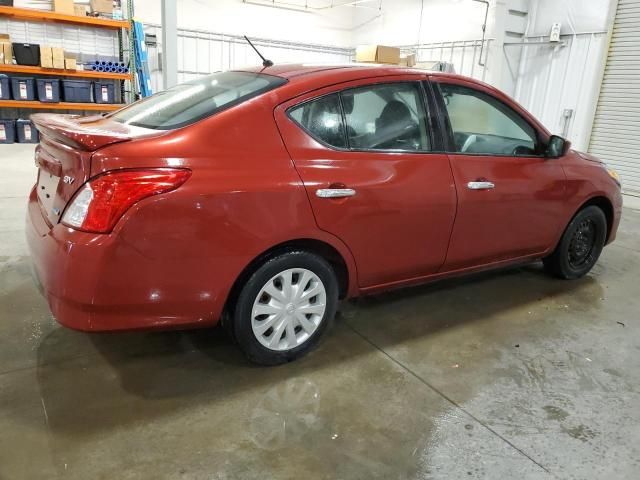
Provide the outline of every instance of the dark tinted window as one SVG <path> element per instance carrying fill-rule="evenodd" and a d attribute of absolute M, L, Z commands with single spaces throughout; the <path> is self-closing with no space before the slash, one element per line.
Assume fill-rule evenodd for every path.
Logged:
<path fill-rule="evenodd" d="M 350 148 L 358 149 L 420 151 L 430 151 L 430 143 L 427 127 L 425 110 L 419 84 L 415 83 L 394 83 L 367 86 L 343 91 L 341 95 L 345 112 Z"/>
<path fill-rule="evenodd" d="M 111 115 L 111 119 L 127 124 L 156 129 L 169 129 L 178 128 L 195 122 L 201 119 L 212 115 L 221 110 L 237 104 L 284 84 L 286 80 L 278 77 L 256 73 L 242 72 L 221 72 L 199 78 L 158 93 L 131 105 Z"/>
<path fill-rule="evenodd" d="M 340 103 L 338 94 L 331 94 L 292 108 L 289 112 L 290 117 L 311 134 L 315 138 L 320 141 L 334 147 L 342 148 L 347 147 L 344 132 L 344 128 Z"/>
<path fill-rule="evenodd" d="M 473 89 L 454 85 L 440 84 L 453 133 L 456 152 L 472 154 L 516 155 L 536 155 L 536 130 L 518 114 L 505 104 L 491 96 Z"/>

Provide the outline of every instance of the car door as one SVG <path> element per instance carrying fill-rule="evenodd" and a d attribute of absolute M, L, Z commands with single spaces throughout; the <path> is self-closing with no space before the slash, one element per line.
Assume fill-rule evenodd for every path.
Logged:
<path fill-rule="evenodd" d="M 350 249 L 356 262 L 360 288 L 366 288 L 411 279 L 437 272 L 444 262 L 456 208 L 455 186 L 447 156 L 434 140 L 432 121 L 425 102 L 424 87 L 414 74 L 373 80 L 362 80 L 319 90 L 281 105 L 276 111 L 276 119 L 286 145 L 307 192 L 318 226 L 340 238 Z"/>
<path fill-rule="evenodd" d="M 561 210 L 566 197 L 566 188 L 564 172 L 558 162 L 545 157 L 542 134 L 524 115 L 487 89 L 462 79 L 436 79 L 433 90 L 437 96 L 436 102 L 440 107 L 448 143 L 447 147 L 458 194 L 458 208 L 446 261 L 441 271 L 450 271 L 483 265 L 543 253 L 552 247 L 562 225 Z"/>

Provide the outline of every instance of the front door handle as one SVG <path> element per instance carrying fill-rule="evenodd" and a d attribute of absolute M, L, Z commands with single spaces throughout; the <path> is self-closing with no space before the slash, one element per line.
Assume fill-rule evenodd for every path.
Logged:
<path fill-rule="evenodd" d="M 486 190 L 495 188 L 495 184 L 493 182 L 487 181 L 471 181 L 473 182 L 468 182 L 467 187 L 468 189 L 473 190 Z"/>
<path fill-rule="evenodd" d="M 316 190 L 316 195 L 320 198 L 341 198 L 354 196 L 357 192 L 353 189 L 347 188 L 329 188 L 325 189 L 320 189 Z"/>

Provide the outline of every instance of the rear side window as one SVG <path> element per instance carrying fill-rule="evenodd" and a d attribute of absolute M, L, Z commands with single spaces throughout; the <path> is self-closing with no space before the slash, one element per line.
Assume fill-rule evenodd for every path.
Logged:
<path fill-rule="evenodd" d="M 334 147 L 355 150 L 398 151 L 430 151 L 430 142 L 427 126 L 425 108 L 419 82 L 370 85 L 346 90 L 309 101 L 288 110 L 289 116 L 313 137 L 324 144 Z"/>
<path fill-rule="evenodd" d="M 389 84 L 374 85 L 343 91 L 342 96 L 350 147 L 355 149 L 374 150 L 427 151 L 431 148 L 427 131 L 426 114 L 418 83 L 393 83 Z"/>
<path fill-rule="evenodd" d="M 243 102 L 284 84 L 286 80 L 282 78 L 258 73 L 242 72 L 218 72 L 165 90 L 133 104 L 109 116 L 113 120 L 123 123 L 146 128 L 166 130 L 178 128 L 191 124 L 225 109 Z"/>
<path fill-rule="evenodd" d="M 338 94 L 331 94 L 295 107 L 289 110 L 289 114 L 292 119 L 301 126 L 315 138 L 321 142 L 334 147 L 343 148 L 347 148 L 344 130 L 340 100 Z"/>

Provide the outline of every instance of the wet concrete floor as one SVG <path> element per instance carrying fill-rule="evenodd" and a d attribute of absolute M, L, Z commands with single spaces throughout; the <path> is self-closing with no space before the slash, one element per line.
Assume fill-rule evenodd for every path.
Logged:
<path fill-rule="evenodd" d="M 631 479 L 640 477 L 640 211 L 626 209 L 617 242 L 606 248 L 600 261 L 588 277 L 572 282 L 550 279 L 535 265 L 409 289 L 344 304 L 333 327 L 317 350 L 301 360 L 275 369 L 250 366 L 220 330 L 158 333 L 83 334 L 57 326 L 31 280 L 21 232 L 24 194 L 18 185 L 0 200 L 0 480 L 33 479 L 378 479 L 547 479 Z M 14 168 L 31 184 L 31 166 Z"/>

